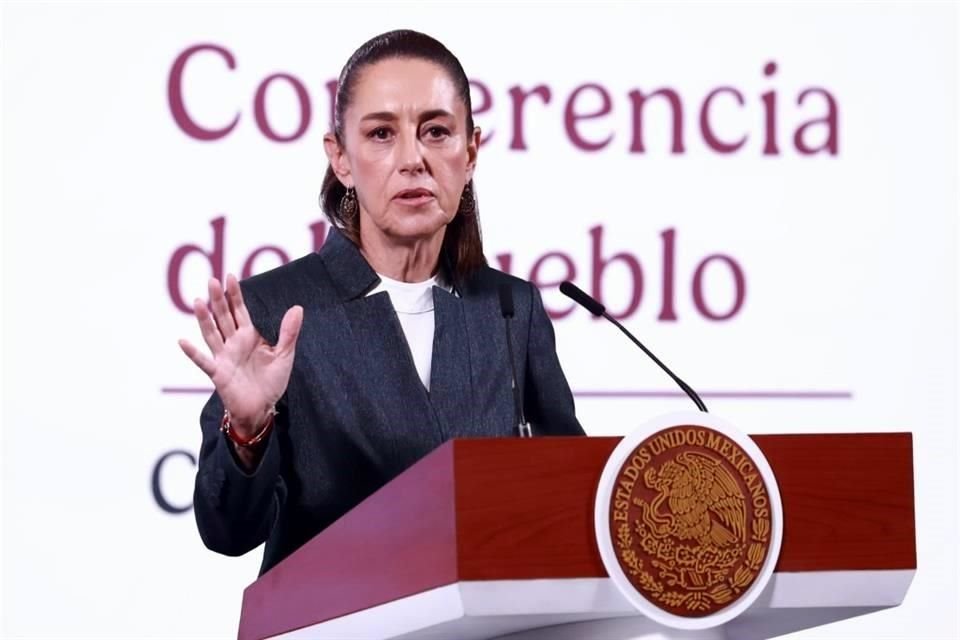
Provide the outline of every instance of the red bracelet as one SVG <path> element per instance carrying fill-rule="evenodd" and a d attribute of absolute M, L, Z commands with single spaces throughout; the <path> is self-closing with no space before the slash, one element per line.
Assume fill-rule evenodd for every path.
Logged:
<path fill-rule="evenodd" d="M 267 435 L 271 429 L 274 423 L 274 417 L 277 413 L 275 407 L 271 407 L 264 425 L 254 436 L 246 440 L 242 439 L 233 429 L 231 424 L 229 411 L 225 409 L 223 417 L 221 422 L 220 429 L 232 442 L 238 446 L 245 448 L 253 447 L 260 443 Z"/>

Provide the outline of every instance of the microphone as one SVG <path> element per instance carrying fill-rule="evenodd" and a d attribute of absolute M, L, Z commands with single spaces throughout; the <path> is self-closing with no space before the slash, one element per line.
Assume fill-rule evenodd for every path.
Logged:
<path fill-rule="evenodd" d="M 515 315 L 512 290 L 509 284 L 502 282 L 499 286 L 499 298 L 501 314 L 505 322 L 505 331 L 511 370 L 511 381 L 517 429 L 520 437 L 532 437 L 532 432 L 530 426 L 525 417 L 519 388 L 517 382 L 516 370 L 510 328 L 510 322 Z"/>
<path fill-rule="evenodd" d="M 701 412 L 708 412 L 706 407 L 696 392 L 677 376 L 618 321 L 607 313 L 604 306 L 599 302 L 568 281 L 564 281 L 560 286 L 561 292 L 585 308 L 592 314 L 598 317 L 602 316 L 619 328 L 623 333 L 645 353 L 664 371 L 669 375 L 694 403 Z"/>

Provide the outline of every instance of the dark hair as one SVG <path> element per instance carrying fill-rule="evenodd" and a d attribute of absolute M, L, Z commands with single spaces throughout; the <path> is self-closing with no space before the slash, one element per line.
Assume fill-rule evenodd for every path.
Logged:
<path fill-rule="evenodd" d="M 410 30 L 396 30 L 376 36 L 359 47 L 351 56 L 341 71 L 336 92 L 334 115 L 334 134 L 339 144 L 344 144 L 343 127 L 344 115 L 351 102 L 353 91 L 361 70 L 385 59 L 406 58 L 422 59 L 437 64 L 448 73 L 456 88 L 458 95 L 466 107 L 466 134 L 471 136 L 474 128 L 469 82 L 459 60 L 441 43 L 428 35 Z M 445 276 L 454 280 L 462 280 L 487 263 L 483 253 L 481 235 L 472 179 L 465 188 L 458 212 L 447 226 L 440 257 L 440 264 Z M 360 242 L 359 215 L 343 216 L 339 206 L 347 190 L 329 166 L 323 181 L 320 198 L 321 207 L 327 218 L 358 246 Z"/>

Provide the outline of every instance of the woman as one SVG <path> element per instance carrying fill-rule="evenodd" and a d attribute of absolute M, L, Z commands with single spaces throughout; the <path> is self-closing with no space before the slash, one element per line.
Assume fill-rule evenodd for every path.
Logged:
<path fill-rule="evenodd" d="M 329 163 L 320 201 L 334 228 L 320 251 L 240 283 L 228 275 L 225 294 L 216 279 L 209 282 L 210 309 L 199 299 L 193 307 L 211 357 L 182 340 L 184 353 L 213 380 L 216 390 L 200 415 L 203 434 L 193 503 L 201 537 L 211 550 L 238 556 L 266 541 L 261 574 L 448 438 L 517 435 L 511 368 L 513 355 L 525 411 L 537 435 L 584 435 L 574 413 L 573 398 L 556 357 L 553 331 L 535 286 L 485 266 L 472 181 L 481 132 L 473 125 L 468 81 L 457 59 L 438 41 L 413 31 L 393 31 L 370 40 L 354 53 L 340 75 L 333 131 L 323 139 Z M 498 294 L 505 283 L 516 304 L 509 349 Z"/>

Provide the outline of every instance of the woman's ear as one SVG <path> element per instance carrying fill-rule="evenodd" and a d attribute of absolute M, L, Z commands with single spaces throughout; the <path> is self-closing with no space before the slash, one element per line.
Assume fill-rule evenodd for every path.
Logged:
<path fill-rule="evenodd" d="M 326 133 L 323 138 L 324 148 L 332 170 L 343 185 L 348 188 L 353 186 L 349 162 L 342 146 L 333 133 Z"/>
<path fill-rule="evenodd" d="M 473 132 L 468 141 L 467 149 L 468 161 L 466 171 L 466 182 L 468 182 L 472 179 L 476 166 L 481 137 L 481 130 L 479 127 L 475 127 Z"/>

